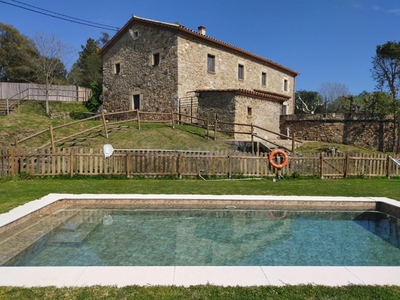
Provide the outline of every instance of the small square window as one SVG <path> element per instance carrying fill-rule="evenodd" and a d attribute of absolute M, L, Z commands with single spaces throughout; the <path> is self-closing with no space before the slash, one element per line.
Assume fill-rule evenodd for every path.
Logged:
<path fill-rule="evenodd" d="M 213 72 L 214 74 L 215 70 L 215 56 L 213 55 L 208 54 L 207 59 L 207 71 L 209 72 Z"/>
<path fill-rule="evenodd" d="M 240 79 L 244 79 L 244 65 L 239 64 L 238 67 L 238 78 Z"/>
<path fill-rule="evenodd" d="M 133 37 L 135 40 L 139 38 L 139 31 L 137 30 L 136 29 L 133 33 Z"/>
<path fill-rule="evenodd" d="M 266 86 L 266 80 L 267 74 L 264 72 L 262 72 L 261 77 L 261 84 L 262 86 Z"/>
<path fill-rule="evenodd" d="M 288 80 L 286 79 L 284 79 L 283 85 L 283 89 L 284 91 L 288 91 Z"/>
<path fill-rule="evenodd" d="M 116 63 L 114 66 L 114 74 L 116 74 L 116 75 L 120 74 L 121 70 L 121 66 L 120 63 Z"/>
<path fill-rule="evenodd" d="M 153 66 L 158 66 L 160 63 L 160 53 L 154 53 L 153 56 Z"/>
<path fill-rule="evenodd" d="M 247 107 L 247 114 L 248 116 L 252 116 L 252 107 Z"/>

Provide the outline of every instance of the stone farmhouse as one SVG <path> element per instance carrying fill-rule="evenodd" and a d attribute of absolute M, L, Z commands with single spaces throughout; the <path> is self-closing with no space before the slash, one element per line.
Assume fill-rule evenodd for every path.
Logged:
<path fill-rule="evenodd" d="M 134 109 L 150 112 L 178 112 L 212 121 L 217 117 L 219 121 L 246 124 L 253 124 L 279 133 L 280 114 L 294 114 L 295 82 L 297 72 L 265 58 L 206 35 L 206 27 L 200 26 L 196 32 L 176 23 L 168 23 L 141 18 L 133 16 L 125 25 L 101 50 L 103 61 L 103 107 L 107 112 L 124 111 Z M 240 134 L 235 134 L 233 138 L 237 140 L 250 139 Z M 239 124 L 232 131 L 242 131 Z"/>

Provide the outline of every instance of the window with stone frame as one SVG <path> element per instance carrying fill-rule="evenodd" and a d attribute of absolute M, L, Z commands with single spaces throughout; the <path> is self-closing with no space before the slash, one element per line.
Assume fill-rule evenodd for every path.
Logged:
<path fill-rule="evenodd" d="M 252 107 L 247 107 L 247 116 L 252 116 Z"/>
<path fill-rule="evenodd" d="M 261 77 L 261 84 L 262 86 L 266 86 L 267 75 L 266 72 L 262 72 Z"/>
<path fill-rule="evenodd" d="M 284 91 L 288 91 L 288 80 L 286 79 L 284 79 L 283 84 L 283 89 Z"/>
<path fill-rule="evenodd" d="M 119 63 L 115 63 L 114 66 L 114 74 L 118 75 L 119 74 L 121 73 L 121 64 Z"/>
<path fill-rule="evenodd" d="M 160 63 L 160 53 L 153 53 L 153 60 L 152 65 L 154 66 L 158 66 Z"/>
<path fill-rule="evenodd" d="M 240 64 L 238 64 L 238 79 L 244 79 L 244 65 Z"/>
<path fill-rule="evenodd" d="M 207 59 L 207 71 L 213 73 L 215 73 L 215 55 L 208 54 Z"/>

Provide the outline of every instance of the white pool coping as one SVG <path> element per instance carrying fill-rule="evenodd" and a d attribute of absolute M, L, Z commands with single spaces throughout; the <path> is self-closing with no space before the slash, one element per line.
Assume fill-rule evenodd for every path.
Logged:
<path fill-rule="evenodd" d="M 208 266 L 185 266 L 137 267 L 133 266 L 121 267 L 103 267 L 91 266 L 89 267 L 0 267 L 0 286 L 22 286 L 27 287 L 44 286 L 71 287 L 99 285 L 111 285 L 120 287 L 130 285 L 169 285 L 186 286 L 210 284 L 224 286 L 251 286 L 272 285 L 277 286 L 306 284 L 336 286 L 340 286 L 352 284 L 361 285 L 400 285 L 400 267 L 375 267 L 353 266 L 323 267 L 304 266 L 254 266 L 232 267 Z M 340 197 L 298 196 L 252 196 L 230 195 L 161 195 L 119 194 L 50 194 L 42 198 L 33 201 L 0 215 L 0 228 L 24 216 L 61 199 L 145 199 L 160 200 L 171 199 L 188 200 L 192 199 L 217 200 L 262 200 L 311 201 L 338 201 L 383 202 L 400 207 L 399 201 L 383 197 Z"/>

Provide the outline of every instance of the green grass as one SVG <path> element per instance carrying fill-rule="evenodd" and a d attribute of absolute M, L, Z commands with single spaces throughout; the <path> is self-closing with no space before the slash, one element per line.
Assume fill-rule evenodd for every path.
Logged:
<path fill-rule="evenodd" d="M 280 180 L 273 183 L 272 179 L 256 180 L 224 180 L 218 181 L 158 179 L 97 179 L 93 178 L 71 179 L 58 179 L 46 178 L 31 180 L 13 180 L 0 182 L 0 212 L 5 212 L 28 201 L 42 197 L 50 193 L 71 193 L 75 194 L 88 193 L 115 193 L 128 194 L 132 193 L 147 194 L 153 193 L 160 194 L 204 194 L 225 195 L 230 194 L 253 195 L 286 195 L 319 196 L 387 197 L 400 200 L 400 179 L 377 178 L 373 179 L 343 179 L 337 180 L 323 179 L 302 179 L 296 180 L 292 179 Z"/>
<path fill-rule="evenodd" d="M 115 125 L 108 123 L 108 138 L 106 138 L 104 132 L 90 136 L 85 142 L 84 147 L 91 148 L 101 148 L 105 143 L 112 144 L 114 148 L 127 149 L 165 149 L 188 150 L 206 150 L 211 151 L 232 150 L 232 145 L 220 140 L 228 137 L 224 135 L 218 134 L 216 142 L 211 138 L 206 140 L 206 129 L 190 126 L 175 126 L 174 130 L 170 124 L 156 123 L 148 123 L 142 122 L 139 131 L 137 122 L 126 122 Z M 87 111 L 82 103 L 73 103 L 53 102 L 49 105 L 52 117 L 45 116 L 45 103 L 40 101 L 25 101 L 18 110 L 7 116 L 0 117 L 0 148 L 9 148 L 16 139 L 21 140 L 43 130 L 49 130 L 50 124 L 54 128 L 58 126 L 74 122 L 75 120 L 69 118 L 69 112 L 78 112 Z M 54 136 L 55 140 L 65 137 L 98 125 L 103 123 L 100 121 L 90 120 L 62 128 L 54 129 Z M 35 148 L 50 142 L 50 133 L 46 132 L 34 138 L 19 144 L 18 148 Z M 85 133 L 77 137 L 86 137 L 89 133 Z M 130 126 L 127 128 L 119 128 L 115 126 Z M 104 129 L 100 126 L 100 130 Z"/>
<path fill-rule="evenodd" d="M 70 300 L 77 299 L 134 299 L 141 300 L 164 299 L 182 299 L 186 300 L 197 299 L 218 299 L 241 300 L 264 299 L 286 299 L 290 300 L 301 299 L 339 299 L 388 300 L 400 298 L 400 287 L 394 286 L 387 287 L 373 286 L 355 286 L 335 287 L 313 286 L 309 285 L 276 287 L 272 286 L 252 287 L 220 287 L 209 285 L 203 286 L 193 286 L 186 288 L 178 286 L 168 286 L 164 287 L 158 286 L 147 287 L 129 286 L 121 288 L 113 287 L 103 287 L 99 286 L 75 288 L 60 288 L 50 287 L 30 288 L 0 287 L 0 299 L 66 299 Z"/>

